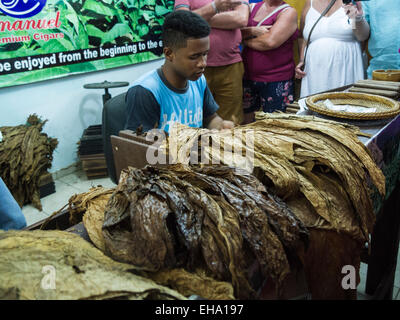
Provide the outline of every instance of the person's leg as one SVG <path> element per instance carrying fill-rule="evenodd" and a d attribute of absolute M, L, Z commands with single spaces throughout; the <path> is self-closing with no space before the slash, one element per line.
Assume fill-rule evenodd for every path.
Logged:
<path fill-rule="evenodd" d="M 9 190 L 1 178 L 0 179 L 0 229 L 4 230 L 15 229 L 21 229 L 26 227 L 26 221 L 21 209 Z"/>
<path fill-rule="evenodd" d="M 243 62 L 239 62 L 231 65 L 218 67 L 207 67 L 204 74 L 207 80 L 208 85 L 213 96 L 220 108 L 217 112 L 220 117 L 226 120 L 234 120 L 235 122 L 240 124 L 243 120 L 243 114 L 242 103 L 243 95 L 242 82 L 244 71 Z"/>
<path fill-rule="evenodd" d="M 260 109 L 261 105 L 260 97 L 258 87 L 256 82 L 249 80 L 243 80 L 243 105 L 244 119 L 242 124 L 246 124 L 251 123 L 255 121 L 255 111 L 258 111 Z"/>
<path fill-rule="evenodd" d="M 294 92 L 293 80 L 286 81 L 282 81 L 265 83 L 265 85 L 261 91 L 263 111 L 270 113 L 277 111 L 286 112 L 286 105 L 293 102 L 294 98 L 293 96 Z"/>

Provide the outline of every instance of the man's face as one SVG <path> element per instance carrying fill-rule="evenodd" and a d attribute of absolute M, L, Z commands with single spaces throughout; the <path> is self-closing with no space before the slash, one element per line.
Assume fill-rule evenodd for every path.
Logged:
<path fill-rule="evenodd" d="M 209 36 L 203 38 L 197 39 L 188 39 L 186 47 L 172 50 L 171 48 L 167 57 L 167 52 L 163 52 L 166 54 L 166 58 L 170 61 L 176 73 L 181 77 L 185 79 L 194 81 L 200 78 L 204 71 L 206 66 L 208 51 L 209 53 Z"/>

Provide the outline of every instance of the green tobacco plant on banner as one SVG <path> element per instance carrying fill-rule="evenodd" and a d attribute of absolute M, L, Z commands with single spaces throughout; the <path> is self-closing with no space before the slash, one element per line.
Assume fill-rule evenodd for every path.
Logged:
<path fill-rule="evenodd" d="M 72 74 L 108 69 L 147 61 L 160 58 L 162 54 L 161 30 L 165 15 L 172 11 L 174 0 L 34 0 L 0 0 L 0 87 L 4 87 L 23 84 L 66 76 Z"/>

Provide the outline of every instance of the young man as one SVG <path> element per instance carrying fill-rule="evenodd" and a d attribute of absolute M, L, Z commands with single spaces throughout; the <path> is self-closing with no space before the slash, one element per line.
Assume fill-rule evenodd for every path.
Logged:
<path fill-rule="evenodd" d="M 172 123 L 177 122 L 194 127 L 206 127 L 210 129 L 219 129 L 230 128 L 234 126 L 233 122 L 224 120 L 217 115 L 218 106 L 209 90 L 203 74 L 206 66 L 206 62 L 210 44 L 209 40 L 210 28 L 206 21 L 198 15 L 189 11 L 175 11 L 166 16 L 163 27 L 163 50 L 165 57 L 165 63 L 160 69 L 152 71 L 138 79 L 128 91 L 126 98 L 127 106 L 127 120 L 125 128 L 131 130 L 135 130 L 142 124 L 144 132 L 154 128 L 158 128 L 168 132 Z"/>
<path fill-rule="evenodd" d="M 240 51 L 240 44 L 242 39 L 240 28 L 246 27 L 248 23 L 249 13 L 249 7 L 248 0 L 175 0 L 175 10 L 189 10 L 198 14 L 204 18 L 211 25 L 210 42 L 210 52 L 208 56 L 205 74 L 209 88 L 220 108 L 217 113 L 224 119 L 229 120 L 235 119 L 236 123 L 242 123 L 243 117 L 242 101 L 243 97 L 243 88 L 242 83 L 244 72 L 244 68 Z"/>

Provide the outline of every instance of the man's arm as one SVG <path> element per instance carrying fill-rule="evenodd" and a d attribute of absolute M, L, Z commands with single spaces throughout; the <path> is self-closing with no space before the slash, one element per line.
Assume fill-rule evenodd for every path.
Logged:
<path fill-rule="evenodd" d="M 175 0 L 174 8 L 177 10 L 190 10 L 198 14 L 208 21 L 214 16 L 219 13 L 233 9 L 242 4 L 242 0 L 216 0 L 209 3 L 197 9 L 193 10 L 190 4 L 190 0 Z"/>
<path fill-rule="evenodd" d="M 126 98 L 126 110 L 127 114 L 125 128 L 126 129 L 135 131 L 138 127 L 142 125 L 144 132 L 148 131 L 154 128 L 158 123 L 160 119 L 160 107 L 157 101 L 152 93 L 148 90 L 139 85 L 129 88 Z"/>
<path fill-rule="evenodd" d="M 214 28 L 223 29 L 234 29 L 246 27 L 248 23 L 249 13 L 249 6 L 247 1 L 242 1 L 244 2 L 233 10 L 224 12 L 214 15 L 209 21 L 210 26 Z"/>
<path fill-rule="evenodd" d="M 243 41 L 251 39 L 262 35 L 270 30 L 272 26 L 268 25 L 269 26 L 253 26 L 249 27 L 241 28 L 242 37 Z"/>

